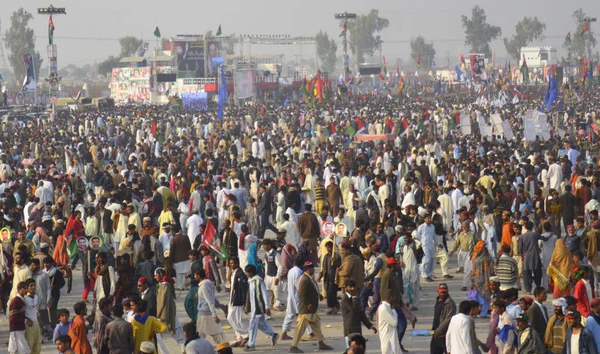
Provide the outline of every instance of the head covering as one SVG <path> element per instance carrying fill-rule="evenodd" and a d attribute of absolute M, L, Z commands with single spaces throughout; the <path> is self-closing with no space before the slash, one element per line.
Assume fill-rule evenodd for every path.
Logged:
<path fill-rule="evenodd" d="M 495 282 L 500 282 L 500 280 L 499 276 L 493 276 L 489 278 L 490 281 Z"/>
<path fill-rule="evenodd" d="M 522 302 L 530 306 L 533 304 L 533 300 L 532 298 L 528 296 L 524 296 L 524 297 L 520 299 L 520 302 Z"/>
<path fill-rule="evenodd" d="M 312 262 L 308 261 L 306 261 L 303 266 L 303 269 L 306 270 L 310 268 L 314 268 L 314 266 Z"/>
<path fill-rule="evenodd" d="M 527 314 L 523 313 L 519 313 L 521 314 L 517 315 L 516 320 L 518 321 L 522 321 L 527 323 L 529 322 L 529 318 L 528 318 Z"/>
<path fill-rule="evenodd" d="M 564 240 L 560 239 L 557 239 L 554 250 L 553 250 L 549 266 L 547 272 L 552 278 L 555 284 L 562 292 L 569 286 L 569 279 L 568 275 L 570 271 L 573 260 Z"/>
<path fill-rule="evenodd" d="M 387 258 L 387 264 L 390 265 L 397 264 L 398 262 L 393 258 L 395 257 L 391 257 Z"/>
<path fill-rule="evenodd" d="M 155 353 L 155 347 L 153 343 L 148 341 L 145 341 L 141 343 L 140 348 L 140 352 L 150 354 Z"/>
<path fill-rule="evenodd" d="M 442 293 L 443 292 L 447 293 L 449 290 L 447 284 L 443 283 L 440 283 L 438 286 L 438 292 Z"/>
<path fill-rule="evenodd" d="M 231 348 L 230 344 L 227 342 L 223 342 L 218 344 L 217 343 L 216 349 L 217 351 L 222 350 L 227 348 Z"/>
<path fill-rule="evenodd" d="M 552 304 L 553 306 L 566 307 L 567 305 L 566 299 L 562 298 L 560 298 L 552 301 Z"/>

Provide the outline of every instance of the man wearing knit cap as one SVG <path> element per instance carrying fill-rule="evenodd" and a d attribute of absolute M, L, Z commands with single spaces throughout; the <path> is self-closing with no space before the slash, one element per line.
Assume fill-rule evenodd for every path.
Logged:
<path fill-rule="evenodd" d="M 519 314 L 516 318 L 516 322 L 519 333 L 519 351 L 526 353 L 544 353 L 545 350 L 543 341 L 541 335 L 534 329 L 529 326 L 529 319 L 527 315 L 523 313 L 524 314 Z"/>
<path fill-rule="evenodd" d="M 438 295 L 434 307 L 434 315 L 432 327 L 433 333 L 430 348 L 431 353 L 436 354 L 444 353 L 446 348 L 446 334 L 448 330 L 451 318 L 456 314 L 456 305 L 451 297 L 450 297 L 447 284 L 441 282 L 438 286 Z"/>
<path fill-rule="evenodd" d="M 581 314 L 577 311 L 570 311 L 565 315 L 568 326 L 565 337 L 565 350 L 562 352 L 567 354 L 576 353 L 598 353 L 598 351 L 595 340 L 592 333 L 585 327 L 581 323 Z M 573 350 L 573 346 L 575 346 L 575 350 Z"/>
<path fill-rule="evenodd" d="M 567 301 L 563 298 L 553 300 L 554 314 L 549 318 L 544 337 L 544 342 L 546 349 L 547 347 L 552 354 L 562 354 L 565 339 L 563 330 L 566 326 L 565 321 L 566 321 L 564 313 L 567 306 Z"/>

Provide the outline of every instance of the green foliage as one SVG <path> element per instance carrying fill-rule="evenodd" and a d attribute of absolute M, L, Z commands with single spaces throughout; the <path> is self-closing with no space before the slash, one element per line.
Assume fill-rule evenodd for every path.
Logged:
<path fill-rule="evenodd" d="M 378 10 L 373 9 L 367 14 L 358 15 L 355 20 L 349 20 L 347 23 L 347 29 L 350 34 L 349 43 L 349 48 L 355 57 L 358 63 L 364 62 L 364 56 L 373 56 L 374 52 L 381 47 L 382 42 L 381 37 L 376 33 L 379 33 L 389 26 L 389 20 L 379 17 Z M 340 27 L 343 28 L 343 19 L 340 23 Z"/>
<path fill-rule="evenodd" d="M 421 36 L 416 37 L 410 40 L 411 54 L 411 58 L 416 66 L 419 55 L 421 59 L 421 69 L 428 71 L 431 69 L 431 65 L 434 58 L 436 52 L 434 48 L 433 43 L 429 44 L 425 42 L 425 39 Z"/>
<path fill-rule="evenodd" d="M 119 62 L 121 58 L 120 57 L 110 56 L 105 61 L 101 62 L 98 66 L 98 74 L 101 75 L 105 75 L 111 73 L 112 73 L 112 69 L 118 67 Z"/>
<path fill-rule="evenodd" d="M 501 35 L 501 27 L 491 25 L 487 23 L 487 18 L 484 10 L 477 5 L 472 8 L 471 19 L 464 15 L 462 15 L 462 26 L 465 32 L 465 44 L 469 46 L 472 53 L 482 53 L 489 57 L 491 56 L 490 42 Z"/>
<path fill-rule="evenodd" d="M 335 70 L 337 58 L 336 54 L 337 50 L 337 45 L 334 39 L 330 39 L 327 33 L 319 31 L 316 35 L 317 54 L 320 60 L 323 71 L 328 72 L 331 76 Z"/>
<path fill-rule="evenodd" d="M 22 55 L 26 53 L 32 53 L 34 59 L 35 71 L 39 82 L 40 72 L 40 68 L 43 60 L 42 60 L 39 52 L 35 51 L 35 37 L 33 29 L 29 28 L 29 22 L 33 19 L 33 15 L 22 8 L 12 13 L 11 20 L 11 26 L 4 34 L 4 40 L 6 48 L 8 52 L 8 59 L 9 63 L 12 68 L 16 80 L 22 80 L 26 74 L 23 62 Z"/>
<path fill-rule="evenodd" d="M 119 41 L 121 48 L 120 57 L 128 57 L 137 56 L 137 50 L 144 41 L 133 36 L 127 36 L 119 39 Z"/>
<path fill-rule="evenodd" d="M 584 31 L 584 27 L 586 23 L 582 20 L 588 16 L 584 13 L 582 8 L 578 8 L 573 14 L 573 18 L 576 26 L 575 32 L 571 32 L 571 39 L 570 43 L 566 41 L 563 45 L 564 48 L 572 53 L 572 57 L 587 56 L 586 40 L 589 41 L 590 50 L 595 47 L 597 42 L 592 31 L 588 27 L 588 31 Z"/>
<path fill-rule="evenodd" d="M 546 28 L 545 24 L 539 21 L 537 17 L 531 18 L 529 17 L 525 17 L 515 25 L 516 32 L 511 39 L 504 38 L 504 42 L 507 52 L 511 58 L 517 61 L 520 59 L 520 49 L 526 46 L 535 40 L 540 41 L 544 39 L 544 32 Z"/>

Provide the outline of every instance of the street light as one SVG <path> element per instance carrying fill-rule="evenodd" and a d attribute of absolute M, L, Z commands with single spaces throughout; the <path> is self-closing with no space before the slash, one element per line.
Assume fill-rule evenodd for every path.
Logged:
<path fill-rule="evenodd" d="M 334 15 L 334 19 L 342 20 L 344 21 L 343 28 L 343 40 L 344 62 L 344 80 L 348 77 L 350 73 L 349 66 L 349 60 L 347 50 L 347 20 L 352 19 L 356 19 L 357 15 L 356 13 L 351 13 L 345 12 L 343 13 L 338 13 Z"/>

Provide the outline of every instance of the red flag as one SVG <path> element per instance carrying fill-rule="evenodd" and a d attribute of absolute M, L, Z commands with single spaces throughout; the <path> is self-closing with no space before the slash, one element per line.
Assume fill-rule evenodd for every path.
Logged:
<path fill-rule="evenodd" d="M 464 64 L 465 63 L 465 59 L 463 54 L 461 54 L 460 61 L 460 62 Z"/>
<path fill-rule="evenodd" d="M 330 123 L 331 135 L 333 135 L 337 133 L 336 128 L 334 123 L 332 123 L 334 122 Z"/>
<path fill-rule="evenodd" d="M 408 122 L 406 118 L 407 117 L 403 117 L 401 122 L 404 129 L 404 130 L 408 129 Z"/>
<path fill-rule="evenodd" d="M 420 54 L 417 59 L 418 68 L 422 67 L 421 66 L 421 61 Z"/>
<path fill-rule="evenodd" d="M 157 124 L 155 120 L 153 120 L 151 124 L 151 133 L 154 135 L 156 135 L 157 129 Z"/>
<path fill-rule="evenodd" d="M 211 221 L 210 220 L 206 223 L 206 227 L 204 232 L 202 241 L 205 245 L 210 246 L 215 235 L 216 231 Z"/>
<path fill-rule="evenodd" d="M 430 114 L 427 108 L 425 108 L 424 114 L 424 118 L 427 122 L 429 120 Z"/>
<path fill-rule="evenodd" d="M 318 101 L 321 102 L 322 102 L 323 98 L 323 80 L 322 80 L 320 71 L 318 71 L 316 77 L 316 85 Z"/>
<path fill-rule="evenodd" d="M 390 131 L 391 134 L 392 130 L 393 132 L 394 126 L 390 118 L 388 118 L 390 117 L 386 118 L 385 124 L 386 124 Z"/>
<path fill-rule="evenodd" d="M 383 82 L 384 78 L 382 72 L 379 72 L 378 76 L 380 80 L 382 80 Z"/>
<path fill-rule="evenodd" d="M 359 129 L 363 129 L 364 128 L 364 124 L 361 118 L 360 117 L 356 117 L 355 121 L 357 125 L 358 130 Z"/>
<path fill-rule="evenodd" d="M 460 125 L 460 116 L 459 112 L 455 112 L 455 122 L 457 126 Z"/>

